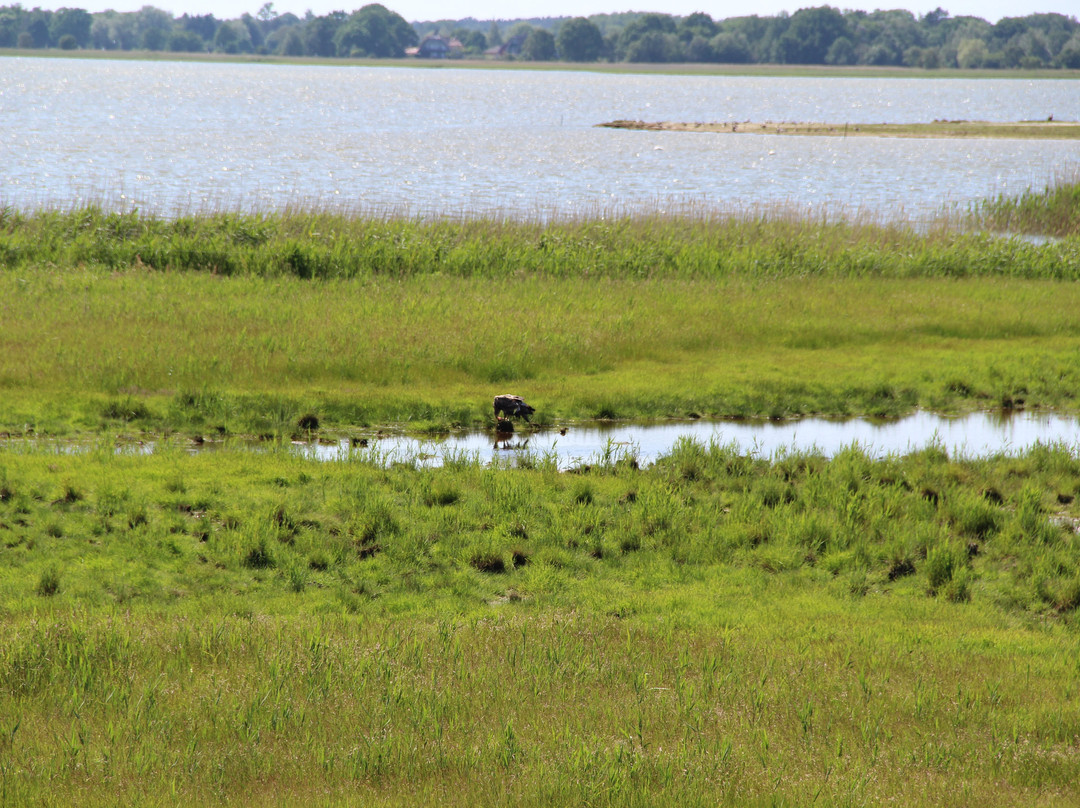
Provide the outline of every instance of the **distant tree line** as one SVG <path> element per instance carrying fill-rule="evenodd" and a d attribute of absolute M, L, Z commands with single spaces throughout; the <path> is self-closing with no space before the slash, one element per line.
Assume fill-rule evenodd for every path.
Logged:
<path fill-rule="evenodd" d="M 19 4 L 0 7 L 0 47 L 276 54 L 301 57 L 401 57 L 431 36 L 444 40 L 449 57 L 495 57 L 537 61 L 684 62 L 803 64 L 983 68 L 1080 68 L 1080 24 L 1075 17 L 1049 13 L 1005 18 L 994 24 L 973 16 L 952 17 L 940 8 L 919 17 L 906 10 L 842 11 L 827 5 L 769 17 L 753 15 L 717 20 L 702 12 L 680 17 L 658 13 L 633 13 L 522 20 L 479 21 L 472 18 L 412 23 L 380 4 L 370 4 L 350 13 L 339 11 L 322 16 L 275 13 L 272 3 L 265 3 L 254 16 L 246 14 L 235 20 L 219 20 L 211 15 L 177 17 L 149 5 L 136 12 L 25 9 Z"/>
<path fill-rule="evenodd" d="M 212 15 L 184 15 L 178 18 L 153 6 L 143 6 L 139 11 L 126 13 L 111 11 L 92 14 L 82 9 L 62 8 L 56 11 L 23 8 L 19 5 L 0 6 L 0 47 L 201 52 L 328 57 L 403 57 L 405 48 L 417 44 L 418 34 L 404 18 L 378 4 L 369 4 L 349 14 L 339 11 L 317 17 L 309 12 L 303 19 L 291 13 L 277 15 L 271 3 L 265 3 L 255 16 L 246 13 L 236 20 L 219 20 Z"/>

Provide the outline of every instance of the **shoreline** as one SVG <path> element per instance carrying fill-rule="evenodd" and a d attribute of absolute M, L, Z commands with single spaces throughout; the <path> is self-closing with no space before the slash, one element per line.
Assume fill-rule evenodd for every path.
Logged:
<path fill-rule="evenodd" d="M 733 121 L 729 122 L 697 122 L 618 120 L 597 124 L 598 127 L 643 131 L 692 132 L 724 134 L 754 134 L 853 137 L 960 138 L 1061 139 L 1065 140 L 1080 139 L 1080 122 L 1047 120 L 1043 121 L 996 122 L 957 120 L 953 121 L 937 120 L 926 123 L 868 123 L 770 122 Z"/>
<path fill-rule="evenodd" d="M 754 64 L 697 62 L 654 63 L 634 62 L 586 62 L 495 60 L 482 58 L 442 59 L 351 57 L 293 57 L 276 54 L 235 54 L 134 50 L 99 50 L 23 49 L 0 47 L 0 58 L 43 58 L 163 61 L 220 64 L 308 65 L 350 67 L 404 67 L 430 69 L 511 70 L 590 72 L 633 75 L 718 76 L 856 78 L 887 78 L 1053 80 L 1075 81 L 1080 79 L 1080 70 L 1063 68 L 927 68 L 859 65 L 850 66 L 759 63 Z"/>

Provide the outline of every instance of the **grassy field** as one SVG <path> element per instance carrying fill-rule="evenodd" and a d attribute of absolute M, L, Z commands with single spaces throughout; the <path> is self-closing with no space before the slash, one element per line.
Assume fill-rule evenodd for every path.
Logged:
<path fill-rule="evenodd" d="M 925 233 L 884 225 L 802 221 L 785 215 L 665 216 L 548 222 L 387 220 L 326 213 L 190 215 L 170 220 L 91 209 L 6 215 L 0 221 L 0 390 L 0 428 L 12 434 L 67 434 L 101 428 L 288 436 L 303 415 L 315 415 L 324 428 L 345 431 L 380 426 L 440 429 L 489 423 L 491 395 L 509 390 L 527 395 L 544 423 L 602 417 L 779 416 L 815 413 L 897 415 L 919 407 L 949 410 L 1019 406 L 1075 409 L 1078 384 L 1080 250 L 1077 245 L 1075 203 L 1065 189 L 1062 204 L 1044 196 L 988 203 L 987 211 L 1013 228 L 1048 230 L 1064 238 L 1039 244 L 941 228 Z"/>
<path fill-rule="evenodd" d="M 525 393 L 545 422 L 601 417 L 900 413 L 911 409 L 1052 408 L 1075 412 L 1080 391 L 1079 252 L 1076 194 L 1069 185 L 989 202 L 926 231 L 859 222 L 807 222 L 781 212 L 532 222 L 396 220 L 302 211 L 272 216 L 211 213 L 164 219 L 89 209 L 0 216 L 0 698 L 0 805 L 418 805 L 1076 805 L 1080 798 L 1080 460 L 1071 446 L 1037 446 L 1020 455 L 960 461 L 939 447 L 876 460 L 854 446 L 829 459 L 811 452 L 765 456 L 685 441 L 649 468 L 623 453 L 563 474 L 549 457 L 527 456 L 513 469 L 452 455 L 436 470 L 408 458 L 392 464 L 365 447 L 334 463 L 300 458 L 285 439 L 314 417 L 322 434 L 386 428 L 424 430 L 490 423 L 493 392 Z M 192 436 L 264 436 L 259 451 L 225 440 L 223 449 L 189 454 Z M 117 436 L 156 440 L 155 452 L 117 451 Z M 979 234 L 984 228 L 1043 235 L 1034 241 Z"/>
<path fill-rule="evenodd" d="M 382 466 L 360 453 L 350 462 L 316 463 L 282 452 L 117 454 L 105 443 L 81 453 L 7 450 L 0 459 L 0 792 L 5 804 L 162 804 L 240 801 L 246 804 L 748 804 L 1071 805 L 1080 797 L 1077 607 L 1080 603 L 1076 497 L 1080 492 L 1080 459 L 1062 450 L 1039 448 L 1022 457 L 955 462 L 939 450 L 876 461 L 853 449 L 831 460 L 809 454 L 762 460 L 720 446 L 686 443 L 649 470 L 619 459 L 581 474 L 560 474 L 538 457 L 532 468 L 498 470 L 459 459 L 438 470 Z"/>

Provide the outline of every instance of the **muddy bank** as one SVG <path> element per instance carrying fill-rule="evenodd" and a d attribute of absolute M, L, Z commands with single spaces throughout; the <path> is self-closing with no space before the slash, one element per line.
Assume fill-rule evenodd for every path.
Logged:
<path fill-rule="evenodd" d="M 672 121 L 652 122 L 629 120 L 616 120 L 596 125 L 601 127 L 637 130 L 703 132 L 727 134 L 766 134 L 852 137 L 856 136 L 922 138 L 1003 138 L 1026 139 L 1080 139 L 1080 123 L 1069 121 L 1022 121 L 1018 122 L 952 121 L 937 120 L 927 123 L 876 123 L 756 122 L 678 122 Z"/>

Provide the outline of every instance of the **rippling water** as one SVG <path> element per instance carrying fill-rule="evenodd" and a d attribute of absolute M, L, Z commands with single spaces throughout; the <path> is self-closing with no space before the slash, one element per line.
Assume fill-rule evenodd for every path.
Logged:
<path fill-rule="evenodd" d="M 25 209 L 41 205 L 67 207 L 85 202 L 162 213 L 230 209 L 279 209 L 294 205 L 446 215 L 490 213 L 520 217 L 688 206 L 755 206 L 774 203 L 916 219 L 941 208 L 1045 183 L 1080 165 L 1080 145 L 1076 141 L 851 139 L 620 131 L 594 127 L 615 118 L 694 121 L 797 120 L 858 123 L 967 119 L 971 120 L 1080 119 L 1080 98 L 1075 82 L 1058 80 L 809 78 L 645 75 L 572 72 L 2 58 L 0 67 L 0 203 Z"/>

